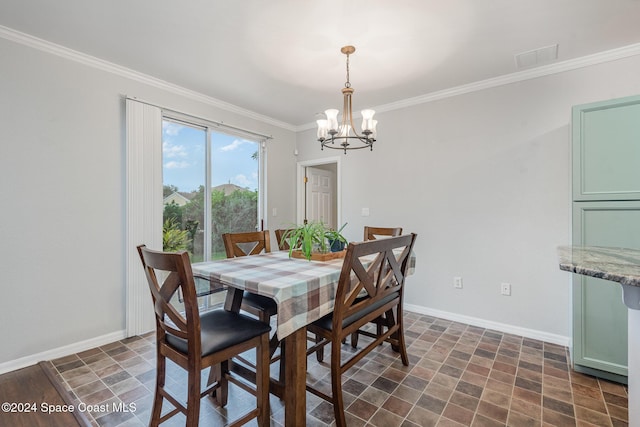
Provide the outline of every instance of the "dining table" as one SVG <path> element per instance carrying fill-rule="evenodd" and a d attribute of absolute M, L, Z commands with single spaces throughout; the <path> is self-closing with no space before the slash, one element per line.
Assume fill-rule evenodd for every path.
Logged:
<path fill-rule="evenodd" d="M 278 310 L 276 332 L 277 336 L 284 344 L 281 356 L 285 361 L 284 383 L 287 385 L 282 390 L 285 412 L 285 427 L 298 427 L 306 425 L 306 380 L 307 358 L 307 325 L 333 311 L 336 291 L 344 259 L 338 258 L 322 261 L 307 260 L 290 257 L 288 251 L 278 251 L 249 256 L 194 263 L 192 267 L 194 277 L 207 280 L 212 288 L 226 288 L 228 292 L 224 309 L 235 311 L 239 310 L 243 292 L 247 291 L 272 298 L 276 302 Z M 414 271 L 415 256 L 411 255 L 408 275 Z"/>

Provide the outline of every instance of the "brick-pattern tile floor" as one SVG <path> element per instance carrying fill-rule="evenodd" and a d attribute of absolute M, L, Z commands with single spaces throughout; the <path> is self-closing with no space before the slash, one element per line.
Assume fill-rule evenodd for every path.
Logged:
<path fill-rule="evenodd" d="M 411 366 L 403 366 L 398 355 L 387 344 L 380 346 L 343 375 L 343 387 L 348 426 L 512 426 L 516 427 L 537 426 L 628 426 L 627 386 L 571 371 L 567 348 L 561 346 L 418 314 L 407 312 L 405 316 L 405 331 Z M 76 404 L 89 409 L 87 413 L 94 426 L 148 426 L 155 380 L 155 354 L 154 333 L 127 339 L 51 361 L 59 379 L 76 399 Z M 251 408 L 256 403 L 253 396 L 230 384 L 228 405 L 221 409 L 208 397 L 202 400 L 200 426 L 218 426 Z M 335 424 L 332 405 L 307 392 L 307 425 L 322 426 Z M 309 357 L 308 381 L 319 388 L 330 390 L 328 365 Z M 186 375 L 182 369 L 168 361 L 168 387 L 186 396 Z M 271 400 L 272 426 L 282 425 L 284 418 L 283 403 L 272 395 Z M 184 426 L 184 416 L 176 415 L 163 426 Z M 342 350 L 349 354 L 351 346 L 345 343 Z M 277 366 L 272 365 L 272 374 L 277 376 Z M 366 337 L 361 337 L 360 346 L 366 345 Z"/>

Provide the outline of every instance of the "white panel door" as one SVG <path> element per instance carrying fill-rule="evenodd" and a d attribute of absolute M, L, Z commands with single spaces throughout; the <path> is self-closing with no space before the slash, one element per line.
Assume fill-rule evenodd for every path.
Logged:
<path fill-rule="evenodd" d="M 321 169 L 310 167 L 306 167 L 306 174 L 307 179 L 306 186 L 306 209 L 308 221 L 322 221 L 330 227 L 335 229 L 335 224 L 333 200 L 335 199 L 333 192 L 334 187 L 333 182 L 334 178 L 331 172 Z"/>

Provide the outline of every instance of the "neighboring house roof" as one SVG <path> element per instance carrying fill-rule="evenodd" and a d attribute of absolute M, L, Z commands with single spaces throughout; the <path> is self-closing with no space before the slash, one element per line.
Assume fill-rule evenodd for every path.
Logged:
<path fill-rule="evenodd" d="M 173 193 L 164 198 L 163 201 L 164 205 L 175 203 L 179 206 L 184 206 L 194 197 L 197 192 L 173 192 Z M 221 191 L 227 196 L 238 190 L 242 191 L 246 191 L 247 189 L 231 183 L 227 183 L 213 187 L 211 191 Z"/>
<path fill-rule="evenodd" d="M 185 195 L 178 192 L 173 192 L 173 193 L 166 197 L 165 197 L 163 201 L 164 205 L 171 204 L 172 202 L 175 203 L 179 206 L 183 206 L 187 204 L 190 200 L 190 198 L 185 196 Z"/>
<path fill-rule="evenodd" d="M 225 184 L 224 184 L 216 186 L 212 188 L 212 191 L 223 191 L 225 195 L 229 195 L 238 190 L 243 191 L 247 190 L 246 189 L 237 185 L 229 183 Z"/>

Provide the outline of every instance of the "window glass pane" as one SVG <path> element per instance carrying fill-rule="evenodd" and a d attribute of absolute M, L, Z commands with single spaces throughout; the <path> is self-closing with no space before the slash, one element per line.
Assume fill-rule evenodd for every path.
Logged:
<path fill-rule="evenodd" d="M 168 120 L 163 120 L 163 192 L 164 202 L 163 225 L 163 249 L 167 251 L 188 250 L 191 256 L 192 262 L 202 261 L 204 252 L 204 194 L 206 182 L 206 145 L 207 137 L 205 129 L 191 126 Z"/>
<path fill-rule="evenodd" d="M 212 148 L 211 153 L 212 219 L 212 258 L 225 258 L 224 246 L 221 237 L 222 233 L 255 231 L 261 228 L 258 222 L 259 158 L 260 146 L 258 142 L 248 140 L 243 138 L 221 133 L 211 133 Z"/>

